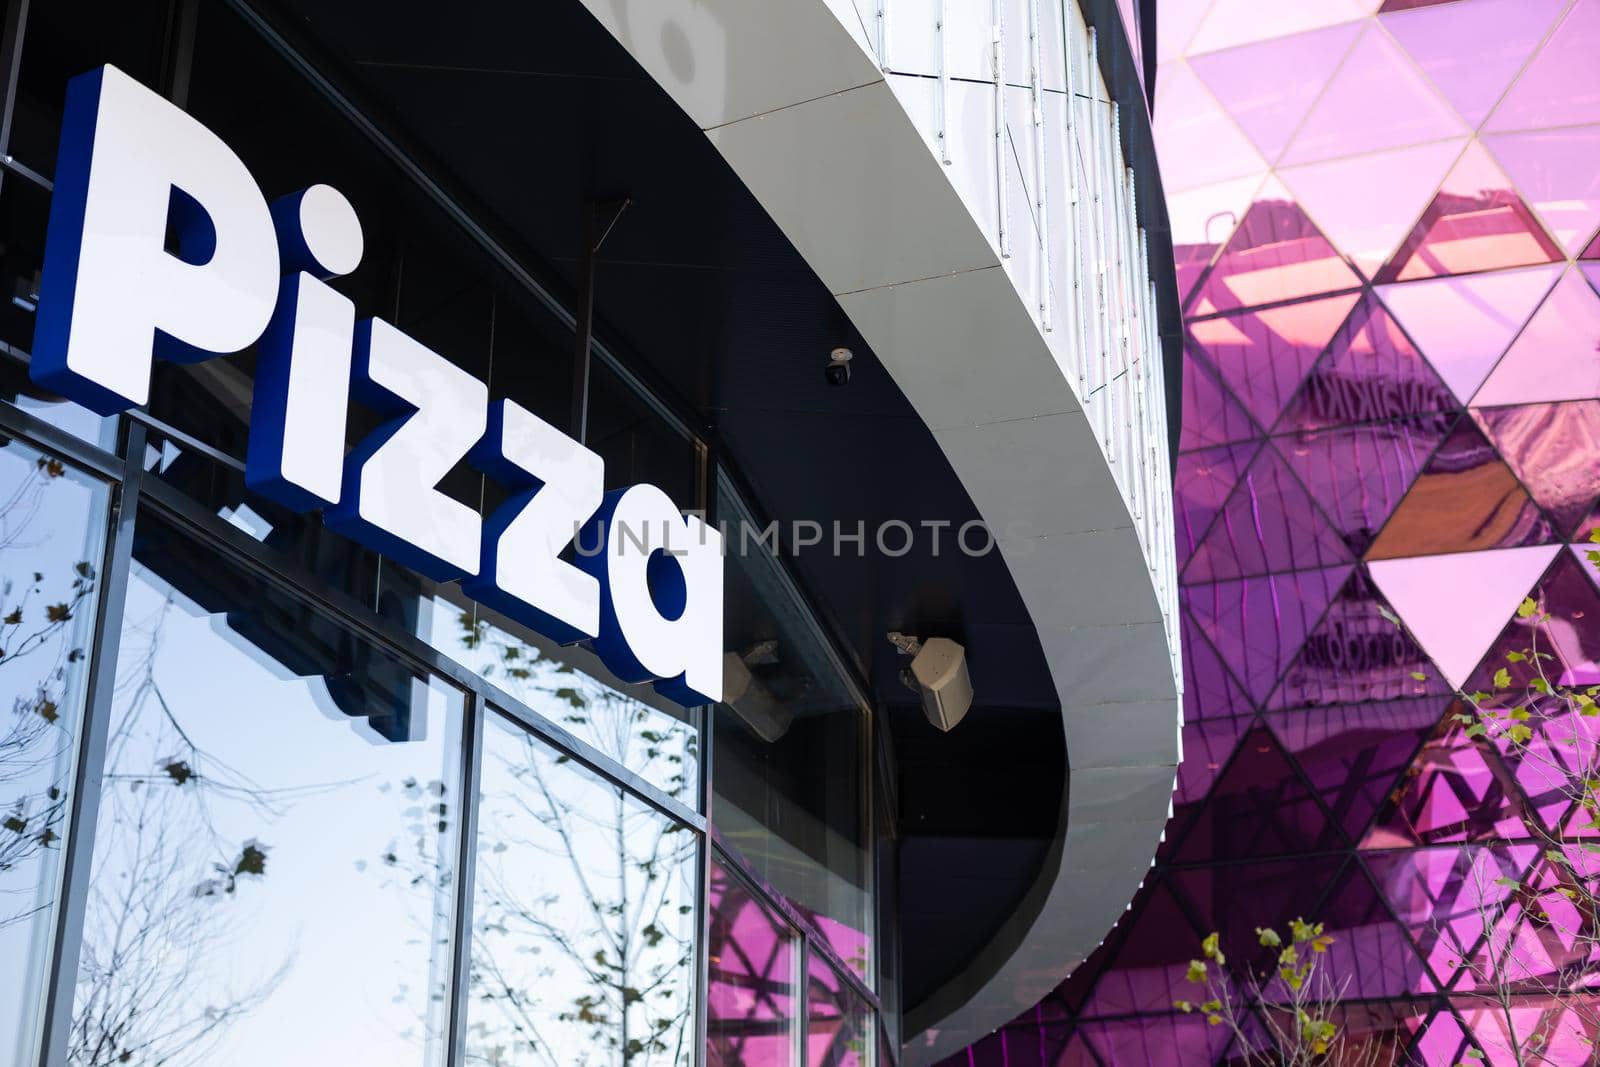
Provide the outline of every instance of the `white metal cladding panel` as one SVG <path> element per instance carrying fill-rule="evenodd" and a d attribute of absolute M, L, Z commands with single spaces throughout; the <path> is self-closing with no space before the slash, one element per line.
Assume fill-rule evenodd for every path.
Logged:
<path fill-rule="evenodd" d="M 874 2 L 882 46 L 871 46 L 892 87 L 1005 265 L 1072 380 L 1130 511 L 1134 515 L 1166 620 L 1176 668 L 1177 647 L 1169 458 L 1165 446 L 1165 387 L 1144 238 L 1137 225 L 1133 177 L 1121 154 L 1116 115 L 1096 58 L 1099 39 L 1075 6 L 1055 0 L 855 0 L 860 8 Z"/>
<path fill-rule="evenodd" d="M 907 1063 L 934 1063 L 1030 1006 L 1102 939 L 1137 889 L 1168 815 L 1179 742 L 1179 667 L 1164 384 L 1146 252 L 1112 102 L 1098 70 L 1096 36 L 1065 0 L 584 0 L 586 5 L 691 116 L 823 279 L 938 441 L 981 514 L 1003 528 L 1011 518 L 1028 523 L 1038 536 L 1000 539 L 1000 548 L 1034 621 L 1057 687 L 1072 774 L 1066 842 L 1014 918 L 974 960 L 973 974 L 989 976 L 979 989 L 954 981 L 908 1022 Z"/>

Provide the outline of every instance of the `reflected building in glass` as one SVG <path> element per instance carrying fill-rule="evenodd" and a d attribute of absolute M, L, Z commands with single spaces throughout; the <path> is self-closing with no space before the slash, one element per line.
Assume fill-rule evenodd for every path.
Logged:
<path fill-rule="evenodd" d="M 1110 2 L 960 5 L 804 0 L 778 5 L 551 3 L 316 3 L 309 0 L 0 0 L 0 955 L 0 1063 L 8 1067 L 690 1067 L 920 1067 L 959 1051 L 1035 1002 L 1089 954 L 1139 888 L 1166 820 L 1178 757 L 1182 674 L 1172 495 L 1182 334 L 1165 209 L 1140 82 L 1144 53 Z M 320 183 L 343 193 L 361 223 L 362 255 L 326 288 L 439 358 L 440 382 L 470 378 L 599 457 L 606 493 L 645 483 L 723 532 L 719 704 L 687 707 L 589 641 L 553 641 L 507 598 L 488 604 L 407 564 L 406 545 L 260 492 L 254 458 L 284 357 L 273 337 L 196 361 L 119 348 L 152 366 L 148 402 L 103 415 L 51 390 L 52 317 L 80 264 L 70 246 L 83 173 L 110 141 L 70 136 L 69 84 L 110 64 L 150 91 L 138 100 L 237 157 L 268 203 Z M 1351 362 L 1302 407 L 1307 439 L 1335 430 L 1365 360 L 1412 375 L 1395 395 L 1432 395 L 1424 364 L 1374 304 L 1346 331 Z M 474 448 L 431 491 L 485 528 L 552 485 L 519 483 Z M 163 254 L 204 272 L 230 252 L 204 198 L 173 182 Z M 351 394 L 341 460 L 348 478 L 410 414 L 366 387 Z M 1473 438 L 1428 467 L 1441 493 L 1468 482 L 1489 509 L 1495 447 Z M 1287 551 L 1333 569 L 1338 546 L 1285 538 L 1252 561 L 1211 549 L 1212 581 L 1253 580 Z M 649 607 L 671 621 L 687 567 L 660 551 L 649 564 Z M 1495 529 L 1537 547 L 1550 528 L 1540 510 L 1497 509 Z M 1292 348 L 1339 309 L 1238 331 L 1243 347 L 1283 330 Z M 1454 432 L 1443 407 L 1413 429 L 1419 443 Z M 1514 421 L 1490 432 L 1531 441 L 1539 427 Z M 298 287 L 294 248 L 271 260 Z M 927 648 L 958 653 L 930 672 Z"/>
<path fill-rule="evenodd" d="M 1567 912 L 1593 885 L 1591 828 L 1573 815 L 1595 784 L 1583 770 L 1600 750 L 1581 710 L 1569 714 L 1531 683 L 1537 662 L 1552 688 L 1587 693 L 1600 640 L 1600 576 L 1590 555 L 1600 468 L 1600 287 L 1600 71 L 1600 6 L 1588 0 L 1402 0 L 1293 4 L 1247 0 L 1160 0 L 1143 6 L 1155 136 L 1170 214 L 1185 330 L 1183 425 L 1175 485 L 1185 670 L 1184 759 L 1157 870 L 1105 946 L 1034 1008 L 951 1064 L 1242 1064 L 1248 1041 L 1174 1005 L 1197 997 L 1185 971 L 1212 930 L 1243 954 L 1255 947 L 1255 931 L 1299 916 L 1326 924 L 1348 1063 L 1593 1063 L 1600 1022 L 1593 993 L 1592 921 Z M 1464 695 L 1519 693 L 1530 737 L 1483 728 Z M 1258 1027 L 1272 1003 L 1246 1005 Z"/>

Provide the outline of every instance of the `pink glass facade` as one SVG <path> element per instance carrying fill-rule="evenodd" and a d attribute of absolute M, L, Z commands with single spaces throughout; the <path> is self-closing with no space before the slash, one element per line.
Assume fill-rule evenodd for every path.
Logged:
<path fill-rule="evenodd" d="M 1209 1065 L 1238 1059 L 1229 1035 L 1171 1006 L 1194 993 L 1183 974 L 1206 931 L 1247 944 L 1254 928 L 1305 915 L 1326 923 L 1345 993 L 1339 1024 L 1380 1063 L 1509 1062 L 1507 1028 L 1543 1034 L 1547 1064 L 1595 1063 L 1595 1014 L 1541 992 L 1574 963 L 1571 944 L 1531 952 L 1514 1002 L 1502 1010 L 1477 997 L 1469 961 L 1487 945 L 1548 935 L 1526 904 L 1552 883 L 1539 832 L 1571 818 L 1565 797 L 1529 759 L 1461 733 L 1455 691 L 1481 687 L 1521 639 L 1516 609 L 1529 596 L 1548 614 L 1562 685 L 1600 683 L 1600 576 L 1579 551 L 1600 514 L 1600 0 L 1160 0 L 1153 122 L 1172 222 L 1186 333 L 1183 429 L 1175 492 L 1185 663 L 1184 757 L 1165 845 L 1130 914 L 1089 961 L 1033 1011 L 950 1062 L 977 1065 Z M 1576 728 L 1549 745 L 1593 746 L 1593 731 Z"/>

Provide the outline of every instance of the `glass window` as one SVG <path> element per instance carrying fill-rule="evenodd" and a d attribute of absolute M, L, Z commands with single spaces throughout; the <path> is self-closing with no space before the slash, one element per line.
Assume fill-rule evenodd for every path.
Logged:
<path fill-rule="evenodd" d="M 709 893 L 710 919 L 708 1005 L 708 1064 L 712 1067 L 793 1067 L 799 1063 L 798 939 L 786 923 L 772 915 L 745 885 L 718 863 L 712 863 Z"/>
<path fill-rule="evenodd" d="M 138 520 L 85 921 L 69 1059 L 74 1064 L 181 1063 L 276 1067 L 286 1062 L 387 1067 L 441 1063 L 450 981 L 453 859 L 457 854 L 463 698 L 330 622 L 148 513 Z"/>
<path fill-rule="evenodd" d="M 61 841 L 65 837 L 77 740 L 83 711 L 109 495 L 107 487 L 14 439 L 0 445 L 0 717 L 0 910 L 0 1062 L 32 1063 L 39 1026 L 38 1012 L 60 884 Z"/>
<path fill-rule="evenodd" d="M 806 1067 L 870 1067 L 875 1039 L 872 1011 L 866 1001 L 818 955 L 808 956 L 807 997 Z"/>
<path fill-rule="evenodd" d="M 500 715 L 488 715 L 485 723 L 473 897 L 471 961 L 467 1026 L 467 1061 L 499 1067 L 592 1067 L 621 1064 L 670 1066 L 695 1063 L 696 873 L 699 852 L 697 835 L 560 754 Z"/>
<path fill-rule="evenodd" d="M 690 807 L 699 807 L 699 736 L 696 711 L 682 708 L 659 695 L 648 683 L 627 685 L 610 674 L 591 651 L 581 646 L 564 647 L 503 616 L 473 603 L 455 585 L 441 586 L 435 599 L 423 602 L 429 641 L 434 647 L 523 702 L 529 708 L 594 747 L 598 751 Z"/>
<path fill-rule="evenodd" d="M 744 860 L 755 874 L 811 918 L 838 954 L 863 977 L 870 975 L 871 907 L 865 819 L 866 725 L 864 713 L 828 656 L 805 611 L 782 580 L 778 562 L 754 536 L 757 532 L 729 486 L 719 489 L 719 517 L 727 521 L 725 584 L 725 703 L 715 709 L 712 819 L 722 841 Z"/>

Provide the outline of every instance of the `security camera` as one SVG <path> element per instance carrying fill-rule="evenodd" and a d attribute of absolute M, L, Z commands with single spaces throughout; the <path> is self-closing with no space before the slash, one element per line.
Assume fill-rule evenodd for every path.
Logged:
<path fill-rule="evenodd" d="M 825 376 L 827 383 L 831 386 L 843 386 L 849 383 L 851 374 L 850 364 L 853 354 L 848 348 L 839 347 L 831 350 L 829 362 L 825 369 Z"/>

